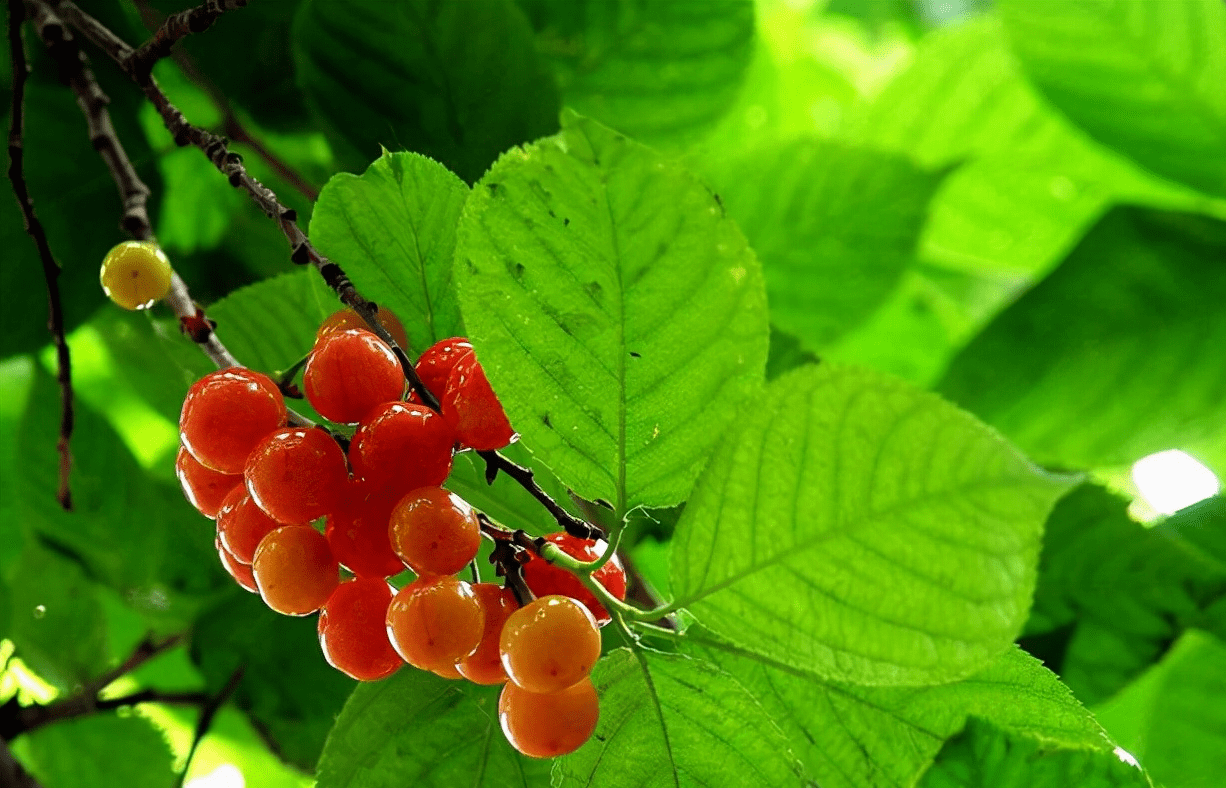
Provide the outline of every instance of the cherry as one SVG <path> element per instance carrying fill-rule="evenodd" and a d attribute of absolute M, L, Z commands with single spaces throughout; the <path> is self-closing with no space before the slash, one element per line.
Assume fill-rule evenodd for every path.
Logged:
<path fill-rule="evenodd" d="M 303 377 L 305 395 L 316 411 L 329 420 L 341 423 L 355 423 L 380 404 L 401 399 L 405 385 L 403 370 L 392 351 L 372 333 L 357 329 L 330 332 L 319 338 L 307 362 Z"/>
<path fill-rule="evenodd" d="M 243 477 L 238 474 L 222 474 L 199 463 L 186 449 L 181 447 L 178 452 L 175 467 L 177 476 L 187 499 L 201 514 L 210 519 L 216 519 L 220 508 L 227 495 L 234 489 L 242 486 Z"/>
<path fill-rule="evenodd" d="M 475 355 L 467 354 L 458 359 L 449 376 L 441 402 L 443 416 L 452 427 L 458 440 L 464 445 L 479 451 L 499 449 L 509 445 L 515 434 Z"/>
<path fill-rule="evenodd" d="M 465 338 L 455 337 L 439 341 L 423 352 L 416 363 L 415 368 L 419 378 L 428 390 L 440 399 L 446 390 L 447 380 L 457 361 L 473 352 L 471 343 Z"/>
<path fill-rule="evenodd" d="M 507 674 L 502 665 L 500 654 L 500 635 L 506 620 L 518 607 L 511 590 L 491 583 L 475 583 L 472 587 L 484 612 L 484 628 L 480 644 L 474 653 L 462 659 L 457 665 L 458 671 L 465 678 L 477 684 L 492 685 L 507 682 Z"/>
<path fill-rule="evenodd" d="M 401 495 L 421 487 L 442 485 L 451 470 L 455 436 L 446 421 L 430 409 L 418 404 L 390 402 L 375 409 L 364 418 L 355 433 L 349 449 L 349 458 L 355 474 L 373 485 Z"/>
<path fill-rule="evenodd" d="M 145 309 L 168 294 L 171 286 L 173 272 L 169 260 L 155 241 L 123 241 L 108 252 L 101 266 L 100 279 L 104 292 L 114 303 L 128 310 Z"/>
<path fill-rule="evenodd" d="M 522 754 L 536 758 L 551 758 L 567 754 L 577 749 L 589 739 L 594 731 L 599 717 L 599 703 L 595 689 L 590 679 L 585 678 L 572 686 L 554 694 L 535 694 L 509 682 L 503 688 L 499 701 L 499 716 L 502 729 L 509 743 Z"/>
<path fill-rule="evenodd" d="M 274 382 L 265 375 L 240 367 L 232 367 L 207 374 L 193 384 L 185 398 L 180 419 L 180 435 L 183 447 L 201 464 L 217 472 L 229 474 L 243 474 L 248 456 L 262 439 L 285 422 L 287 412 L 282 395 Z"/>
<path fill-rule="evenodd" d="M 250 592 L 255 593 L 260 593 L 253 574 L 252 567 L 248 564 L 241 562 L 225 549 L 219 539 L 215 539 L 215 545 L 222 565 L 230 575 L 241 587 Z"/>
<path fill-rule="evenodd" d="M 427 577 L 420 578 L 401 589 L 392 600 L 386 619 L 387 635 L 395 649 L 407 663 L 424 670 L 446 669 L 474 651 L 480 642 L 484 626 L 484 611 L 469 583 L 452 577 Z"/>
<path fill-rule="evenodd" d="M 522 569 L 525 581 L 536 597 L 558 594 L 571 597 L 580 601 L 591 611 L 598 624 L 602 626 L 611 621 L 611 616 L 592 593 L 570 572 L 547 562 L 534 552 Z M 607 542 L 579 538 L 564 532 L 557 532 L 544 537 L 572 557 L 587 562 L 595 561 L 602 556 L 607 546 Z M 593 578 L 608 590 L 612 595 L 621 600 L 625 599 L 627 590 L 626 575 L 619 559 L 614 555 L 607 563 L 593 574 Z"/>
<path fill-rule="evenodd" d="M 357 312 L 351 308 L 346 308 L 334 313 L 324 320 L 317 332 L 317 340 L 332 332 L 353 329 L 369 330 L 369 326 Z M 404 351 L 409 353 L 410 345 L 404 327 L 398 318 L 391 310 L 384 307 L 376 307 L 377 311 L 376 316 L 378 321 Z"/>
<path fill-rule="evenodd" d="M 395 590 L 382 579 L 360 578 L 339 584 L 321 608 L 318 623 L 318 631 L 322 651 L 329 664 L 353 678 L 363 681 L 375 681 L 392 675 L 403 663 L 386 636 L 385 619 Z"/>
<path fill-rule="evenodd" d="M 351 480 L 334 513 L 328 515 L 325 526 L 325 535 L 333 553 L 340 563 L 359 577 L 386 578 L 403 571 L 404 565 L 392 547 L 389 536 L 391 513 L 397 501 L 396 497 L 361 480 Z"/>
<path fill-rule="evenodd" d="M 331 513 L 338 504 L 348 479 L 348 472 L 343 451 L 332 437 L 323 429 L 292 427 L 277 430 L 266 436 L 252 451 L 244 472 L 247 488 L 256 504 L 273 519 L 285 523 L 307 523 Z"/>
<path fill-rule="evenodd" d="M 254 560 L 254 556 L 259 544 L 265 536 L 285 524 L 272 519 L 259 508 L 251 498 L 245 487 L 240 485 L 229 494 L 219 510 L 217 520 L 217 535 L 225 549 L 239 561 L 249 564 Z"/>
<path fill-rule="evenodd" d="M 269 533 L 259 544 L 252 564 L 253 574 L 261 596 L 270 608 L 282 614 L 300 616 L 315 612 L 326 602 L 339 583 L 337 560 L 331 555 L 325 537 L 310 526 L 292 525 L 279 528 Z"/>
<path fill-rule="evenodd" d="M 475 557 L 480 545 L 480 524 L 473 509 L 462 498 L 440 487 L 424 487 L 411 492 L 401 499 L 391 513 L 390 536 L 392 547 L 405 564 L 418 574 L 447 575 L 459 572 Z"/>
<path fill-rule="evenodd" d="M 566 596 L 553 595 L 540 598 L 513 612 L 504 624 L 500 638 L 501 661 L 510 681 L 531 692 L 543 694 L 560 692 L 588 676 L 600 656 L 601 640 L 599 629 L 590 611 L 578 601 Z"/>

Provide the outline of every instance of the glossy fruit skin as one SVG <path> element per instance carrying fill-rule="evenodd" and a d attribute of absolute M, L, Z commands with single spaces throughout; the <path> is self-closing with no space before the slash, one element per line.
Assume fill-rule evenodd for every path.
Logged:
<path fill-rule="evenodd" d="M 360 424 L 350 445 L 349 456 L 355 475 L 398 496 L 421 487 L 442 485 L 451 471 L 455 436 L 447 422 L 430 409 L 418 404 L 392 402 L 374 409 Z"/>
<path fill-rule="evenodd" d="M 301 616 L 315 612 L 326 602 L 339 583 L 339 565 L 329 551 L 325 537 L 310 526 L 292 525 L 279 528 L 273 531 L 262 540 L 256 552 L 252 566 L 253 572 L 261 597 L 272 610 L 286 615 Z"/>
<path fill-rule="evenodd" d="M 599 625 L 603 626 L 611 621 L 611 616 L 592 593 L 570 572 L 547 562 L 538 555 L 532 554 L 523 568 L 524 580 L 537 597 L 558 594 L 572 597 L 583 603 L 592 613 Z M 581 561 L 590 562 L 599 559 L 608 545 L 603 541 L 582 539 L 562 531 L 545 536 L 546 540 L 558 546 L 563 552 Z M 593 578 L 618 599 L 625 600 L 627 588 L 625 571 L 615 554 L 603 567 L 593 574 Z"/>
<path fill-rule="evenodd" d="M 216 519 L 223 502 L 232 490 L 242 486 L 243 477 L 238 474 L 222 474 L 201 464 L 184 448 L 180 447 L 176 459 L 176 473 L 186 498 L 201 514 L 210 519 Z"/>
<path fill-rule="evenodd" d="M 458 359 L 449 376 L 441 402 L 443 416 L 452 427 L 458 440 L 464 445 L 479 451 L 500 449 L 508 445 L 513 439 L 515 434 L 475 355 L 470 354 Z"/>
<path fill-rule="evenodd" d="M 484 610 L 484 627 L 481 641 L 474 653 L 462 659 L 457 665 L 458 671 L 463 677 L 476 684 L 487 685 L 501 684 L 507 681 L 507 674 L 502 665 L 500 654 L 500 635 L 506 620 L 518 607 L 511 590 L 492 583 L 476 583 L 472 587 Z"/>
<path fill-rule="evenodd" d="M 437 666 L 430 671 L 441 678 L 451 680 L 460 680 L 465 677 L 460 673 L 456 664 Z"/>
<path fill-rule="evenodd" d="M 383 579 L 359 578 L 339 584 L 321 608 L 317 627 L 322 653 L 330 665 L 353 678 L 362 681 L 376 681 L 391 675 L 404 664 L 387 639 L 385 625 L 387 610 L 395 592 Z"/>
<path fill-rule="evenodd" d="M 267 534 L 287 524 L 273 520 L 257 506 L 251 498 L 245 486 L 239 486 L 228 495 L 219 510 L 217 521 L 217 536 L 226 550 L 240 562 L 248 564 L 252 563 L 259 544 Z"/>
<path fill-rule="evenodd" d="M 389 348 L 372 333 L 358 329 L 328 332 L 316 342 L 303 373 L 303 385 L 306 398 L 321 416 L 338 423 L 357 423 L 380 404 L 400 400 L 404 393 L 405 379 L 399 362 Z"/>
<path fill-rule="evenodd" d="M 440 400 L 445 392 L 448 379 L 456 363 L 462 358 L 472 353 L 472 344 L 464 337 L 452 337 L 440 341 L 425 350 L 418 359 L 415 368 L 419 378 L 428 390 Z"/>
<path fill-rule="evenodd" d="M 599 718 L 599 701 L 591 679 L 586 678 L 559 693 L 544 695 L 531 693 L 509 682 L 503 688 L 499 701 L 499 719 L 505 737 L 516 750 L 527 756 L 537 758 L 551 758 L 567 754 L 577 749 L 591 737 Z"/>
<path fill-rule="evenodd" d="M 389 532 L 392 547 L 404 564 L 420 575 L 447 575 L 459 572 L 475 557 L 480 545 L 480 524 L 472 507 L 460 497 L 440 487 L 424 487 L 410 492 L 401 499 L 391 513 Z"/>
<path fill-rule="evenodd" d="M 600 656 L 601 640 L 599 629 L 590 611 L 579 602 L 569 597 L 553 595 L 539 598 L 512 613 L 504 624 L 500 638 L 501 659 L 510 681 L 532 693 L 545 694 L 560 692 L 587 677 Z"/>
<path fill-rule="evenodd" d="M 215 539 L 215 545 L 222 565 L 230 575 L 241 587 L 250 592 L 258 594 L 259 590 L 256 583 L 251 565 L 239 561 L 223 547 L 220 541 Z"/>
<path fill-rule="evenodd" d="M 446 669 L 474 651 L 479 645 L 484 626 L 484 612 L 470 584 L 452 577 L 429 577 L 419 579 L 401 589 L 392 600 L 386 619 L 387 635 L 398 654 L 408 663 L 422 670 Z"/>
<path fill-rule="evenodd" d="M 111 249 L 105 257 L 100 270 L 100 281 L 105 293 L 114 303 L 128 310 L 145 309 L 168 294 L 171 286 L 173 271 L 169 260 L 155 241 L 124 241 Z"/>
<path fill-rule="evenodd" d="M 220 473 L 243 474 L 248 456 L 259 442 L 285 422 L 287 410 L 282 395 L 274 382 L 263 374 L 239 367 L 232 367 L 207 374 L 193 384 L 185 398 L 180 418 L 180 436 L 183 446 L 201 464 Z"/>
<path fill-rule="evenodd" d="M 342 565 L 359 577 L 387 578 L 404 570 L 404 565 L 392 547 L 389 535 L 389 523 L 397 498 L 363 481 L 351 479 L 345 492 L 335 511 L 327 516 L 324 533 L 334 555 Z"/>
<path fill-rule="evenodd" d="M 273 519 L 285 523 L 307 523 L 324 516 L 335 510 L 347 485 L 348 473 L 344 453 L 334 439 L 323 429 L 291 427 L 274 431 L 264 438 L 251 452 L 244 473 L 247 488 L 256 504 Z"/>
<path fill-rule="evenodd" d="M 331 315 L 323 321 L 316 334 L 317 340 L 332 332 L 353 329 L 369 330 L 369 326 L 353 308 L 346 308 Z M 407 354 L 410 349 L 409 339 L 401 322 L 391 310 L 384 307 L 377 307 L 377 320 Z"/>

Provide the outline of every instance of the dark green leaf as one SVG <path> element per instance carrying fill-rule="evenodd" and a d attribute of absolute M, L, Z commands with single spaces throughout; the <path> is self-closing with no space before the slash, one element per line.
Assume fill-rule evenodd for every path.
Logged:
<path fill-rule="evenodd" d="M 825 365 L 796 371 L 776 380 L 716 452 L 678 523 L 673 549 L 672 586 L 678 605 L 689 608 L 704 624 L 743 649 L 831 679 L 871 684 L 928 684 L 962 678 L 982 668 L 1006 649 L 1022 627 L 1033 591 L 1043 519 L 1070 481 L 1042 473 L 987 427 L 942 400 L 880 374 Z"/>
<path fill-rule="evenodd" d="M 754 30 L 754 9 L 751 0 L 706 0 L 702 3 L 635 0 L 614 3 L 603 0 L 521 0 L 537 32 L 538 49 L 551 61 L 558 76 L 564 102 L 576 110 L 646 142 L 668 144 L 690 139 L 719 119 L 734 102 L 751 58 Z"/>
<path fill-rule="evenodd" d="M 55 723 L 25 735 L 14 742 L 14 751 L 43 788 L 165 788 L 173 784 L 172 755 L 166 737 L 147 719 L 138 715 L 117 716 L 111 713 Z"/>
<path fill-rule="evenodd" d="M 809 348 L 820 348 L 857 324 L 887 297 L 912 259 L 929 200 L 941 179 L 917 169 L 903 158 L 813 140 L 803 140 L 762 148 L 714 167 L 712 177 L 722 200 L 763 262 L 773 323 L 801 339 Z"/>
<path fill-rule="evenodd" d="M 1000 9 L 1013 49 L 1031 79 L 1062 112 L 1100 141 L 1120 151 L 1154 172 L 1218 194 L 1226 194 L 1226 92 L 1219 87 L 1226 82 L 1226 7 L 1217 0 L 1166 0 L 1156 3 L 1143 0 L 1071 0 L 1067 2 L 1035 2 L 1031 0 L 1001 0 Z"/>
<path fill-rule="evenodd" d="M 591 741 L 572 754 L 557 760 L 553 785 L 563 788 L 586 786 L 593 788 L 643 788 L 729 785 L 780 788 L 784 786 L 813 786 L 783 736 L 758 703 L 733 678 L 702 661 L 653 651 L 618 649 L 601 660 L 591 676 L 601 699 L 601 717 Z"/>
<path fill-rule="evenodd" d="M 972 718 L 964 732 L 947 743 L 934 766 L 919 783 L 919 788 L 1078 788 L 1147 788 L 1151 784 L 1140 769 L 1125 762 L 1114 753 L 1045 745 L 1029 737 L 1008 734 L 987 722 Z"/>
<path fill-rule="evenodd" d="M 1216 350 L 1226 343 L 1226 265 L 1226 222 L 1175 214 L 1120 207 L 1103 219 L 1054 273 L 1010 307 L 956 358 L 940 387 L 945 394 L 996 427 L 1039 461 L 1066 467 L 1094 467 L 1127 464 L 1153 452 L 1179 446 L 1217 467 L 1226 467 L 1226 359 Z"/>
<path fill-rule="evenodd" d="M 483 687 L 464 682 L 454 682 L 406 666 L 387 680 L 359 685 L 343 708 L 327 740 L 316 773 L 318 788 L 397 788 L 408 785 L 430 788 L 463 785 L 475 788 L 538 788 L 549 783 L 550 761 L 533 760 L 517 754 L 505 740 L 498 722 L 498 687 Z"/>
<path fill-rule="evenodd" d="M 465 322 L 484 368 L 512 423 L 540 459 L 583 498 L 610 500 L 619 516 L 636 505 L 667 506 L 684 500 L 710 448 L 742 399 L 761 382 L 768 344 L 765 295 L 758 265 L 743 237 L 710 193 L 689 174 L 646 148 L 593 122 L 571 115 L 560 134 L 504 156 L 474 190 L 461 219 L 456 272 Z"/>
<path fill-rule="evenodd" d="M 476 181 L 502 150 L 554 131 L 559 106 L 556 89 L 545 65 L 534 51 L 531 28 L 511 0 L 468 0 L 462 3 L 409 0 L 393 3 L 366 3 L 355 0 L 305 0 L 293 27 L 298 84 L 333 132 L 331 136 L 351 168 L 363 168 L 380 153 L 380 148 L 413 150 L 438 160 L 469 182 Z"/>
<path fill-rule="evenodd" d="M 1054 674 L 1019 649 L 1009 649 L 985 669 L 959 682 L 929 687 L 868 687 L 822 681 L 820 677 L 736 648 L 696 626 L 682 640 L 684 650 L 698 654 L 737 678 L 783 729 L 797 753 L 823 788 L 890 788 L 913 784 L 935 757 L 945 740 L 961 729 L 969 715 L 981 716 L 1011 731 L 1027 733 L 1050 743 L 1110 749 L 1101 729 Z"/>
<path fill-rule="evenodd" d="M 322 190 L 310 226 L 312 240 L 322 253 L 339 263 L 364 296 L 393 311 L 403 324 L 417 354 L 440 339 L 462 335 L 459 304 L 451 281 L 457 222 L 469 190 L 461 180 L 436 162 L 413 153 L 385 153 L 360 176 L 343 173 L 334 176 Z"/>

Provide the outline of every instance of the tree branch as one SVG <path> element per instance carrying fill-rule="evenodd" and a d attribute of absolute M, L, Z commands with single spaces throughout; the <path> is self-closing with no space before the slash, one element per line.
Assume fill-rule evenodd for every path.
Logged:
<path fill-rule="evenodd" d="M 194 734 L 193 741 L 185 760 L 185 765 L 177 780 L 177 788 L 182 788 L 193 759 L 202 740 L 207 733 L 217 712 L 234 693 L 244 674 L 244 666 L 240 665 L 231 675 L 223 688 L 202 707 Z"/>
<path fill-rule="evenodd" d="M 41 788 L 40 784 L 24 768 L 16 759 L 4 740 L 0 739 L 0 786 L 7 788 Z"/>
<path fill-rule="evenodd" d="M 190 34 L 204 32 L 225 12 L 246 6 L 249 0 L 208 0 L 198 7 L 173 14 L 166 18 L 153 36 L 131 54 L 125 68 L 135 74 L 148 75 L 157 61 L 171 54 L 172 46 Z"/>
<path fill-rule="evenodd" d="M 59 455 L 59 485 L 56 498 L 64 510 L 73 509 L 69 480 L 71 469 L 70 441 L 74 425 L 73 396 L 70 353 L 64 334 L 64 317 L 58 282 L 61 271 L 51 252 L 44 229 L 36 215 L 24 176 L 24 154 L 23 137 L 25 84 L 29 74 L 19 28 L 25 18 L 25 6 L 22 0 L 9 0 L 9 19 L 8 32 L 13 76 L 12 87 L 11 122 L 8 141 L 9 159 L 8 175 L 24 219 L 25 229 L 35 243 L 42 265 L 49 303 L 48 325 L 56 349 L 57 377 L 61 392 L 61 415 L 57 448 Z"/>
<path fill-rule="evenodd" d="M 503 472 L 515 481 L 541 503 L 562 528 L 573 536 L 585 539 L 605 539 L 605 534 L 600 528 L 573 515 L 553 499 L 535 480 L 535 474 L 531 469 L 518 464 L 496 451 L 482 451 L 477 453 L 485 461 L 487 469 L 486 476 L 488 482 L 492 483 L 498 472 Z"/>

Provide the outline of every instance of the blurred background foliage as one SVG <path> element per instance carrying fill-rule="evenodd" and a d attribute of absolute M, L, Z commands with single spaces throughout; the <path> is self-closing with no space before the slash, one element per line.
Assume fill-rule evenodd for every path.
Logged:
<path fill-rule="evenodd" d="M 1226 558 L 1220 497 L 1149 528 L 1135 522 L 1162 514 L 1139 498 L 1131 464 L 1159 450 L 1181 449 L 1221 476 L 1226 470 L 1226 7 L 1216 0 L 1145 2 L 989 0 L 497 0 L 370 2 L 359 0 L 276 0 L 226 15 L 154 69 L 159 83 L 192 122 L 228 135 L 252 172 L 309 222 L 314 197 L 335 172 L 360 172 L 384 149 L 421 151 L 472 184 L 504 149 L 557 131 L 559 110 L 569 106 L 678 158 L 707 181 L 747 235 L 765 268 L 774 329 L 769 375 L 821 358 L 868 365 L 938 391 L 994 426 L 1041 464 L 1090 472 L 1096 483 L 1074 493 L 1052 514 L 1035 611 L 1022 644 L 1046 661 L 1167 786 L 1207 786 L 1226 744 L 1207 724 L 1181 733 L 1149 722 L 1155 713 L 1177 720 L 1226 708 L 1219 636 L 1226 636 Z M 325 735 L 353 683 L 323 665 L 310 621 L 277 619 L 233 589 L 214 559 L 208 525 L 183 501 L 173 477 L 177 414 L 188 384 L 209 368 L 163 309 L 123 315 L 106 304 L 95 275 L 104 251 L 123 238 L 113 182 L 90 146 L 80 114 L 32 32 L 24 31 L 33 72 L 26 103 L 27 180 L 59 263 L 78 397 L 72 483 L 78 511 L 66 515 L 54 504 L 57 407 L 41 270 L 11 198 L 0 208 L 0 599 L 5 664 L 0 693 L 44 700 L 72 690 L 121 659 L 144 634 L 192 631 L 190 644 L 127 678 L 128 685 L 218 689 L 238 661 L 249 664 L 235 706 L 224 710 L 191 771 L 199 777 L 231 763 L 262 786 L 305 785 Z M 233 351 L 248 364 L 272 372 L 306 351 L 317 322 L 337 305 L 315 276 L 294 270 L 278 229 L 192 149 L 177 149 L 152 109 L 99 52 L 90 52 L 120 137 L 149 186 L 157 236 Z M 94 718 L 22 738 L 14 748 L 47 785 L 158 785 L 150 778 L 66 774 L 65 753 L 119 747 L 168 771 L 190 742 L 190 714 L 155 706 L 138 716 Z M 179 0 L 98 0 L 88 9 L 132 43 L 183 2 Z M 673 510 L 638 514 L 633 556 L 646 576 L 663 588 Z M 8 107 L 8 60 L 0 81 Z"/>

